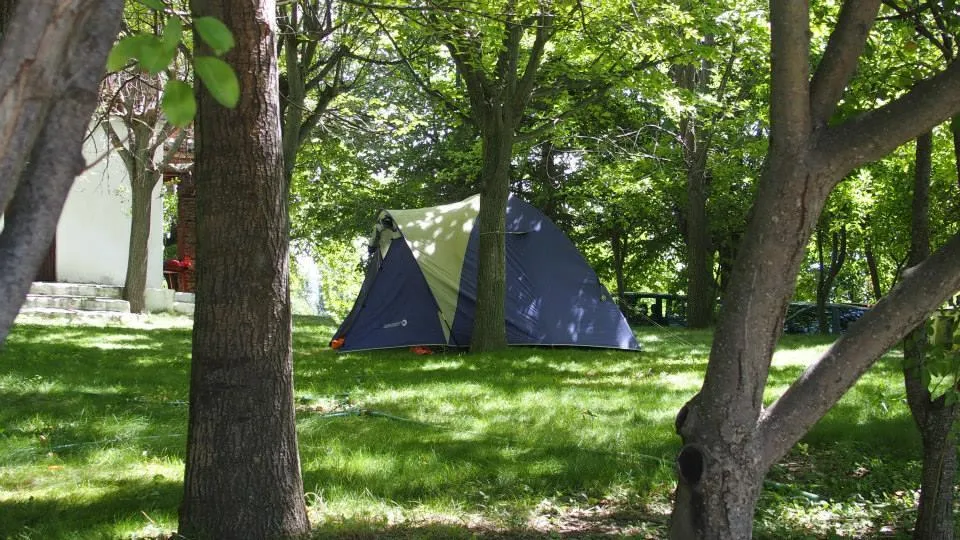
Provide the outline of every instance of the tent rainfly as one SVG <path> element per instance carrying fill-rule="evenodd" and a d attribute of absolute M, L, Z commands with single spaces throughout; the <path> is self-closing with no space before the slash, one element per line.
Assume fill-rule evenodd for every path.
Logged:
<path fill-rule="evenodd" d="M 459 202 L 428 208 L 380 211 L 369 245 L 369 258 L 364 281 L 354 306 L 331 340 L 331 347 L 349 351 L 415 346 L 469 347 L 477 296 L 478 229 L 475 225 L 479 208 L 479 194 Z M 506 296 L 505 311 L 507 338 L 509 345 L 571 346 L 639 350 L 639 346 L 623 315 L 582 255 L 557 226 L 536 208 L 511 195 L 506 212 Z"/>

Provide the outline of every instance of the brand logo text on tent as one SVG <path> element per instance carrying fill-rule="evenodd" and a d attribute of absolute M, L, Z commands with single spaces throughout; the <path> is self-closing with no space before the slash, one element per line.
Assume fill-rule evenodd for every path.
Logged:
<path fill-rule="evenodd" d="M 393 322 L 383 325 L 382 329 L 387 329 L 399 327 L 404 327 L 408 325 L 407 319 L 403 319 L 399 321 Z"/>

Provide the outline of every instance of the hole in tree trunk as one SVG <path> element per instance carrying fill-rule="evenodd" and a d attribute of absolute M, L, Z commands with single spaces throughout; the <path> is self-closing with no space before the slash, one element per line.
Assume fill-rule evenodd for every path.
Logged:
<path fill-rule="evenodd" d="M 691 445 L 687 445 L 682 448 L 676 460 L 680 475 L 688 484 L 692 486 L 697 484 L 702 476 L 704 468 L 704 459 L 703 452 L 698 448 Z"/>

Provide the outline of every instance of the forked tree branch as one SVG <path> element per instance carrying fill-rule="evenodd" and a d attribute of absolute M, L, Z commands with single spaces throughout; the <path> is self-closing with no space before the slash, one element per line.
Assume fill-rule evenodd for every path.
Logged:
<path fill-rule="evenodd" d="M 535 39 L 514 96 L 514 101 L 512 105 L 514 109 L 514 117 L 519 118 L 526 107 L 531 97 L 546 44 L 553 35 L 553 15 L 544 12 L 539 18 Z"/>

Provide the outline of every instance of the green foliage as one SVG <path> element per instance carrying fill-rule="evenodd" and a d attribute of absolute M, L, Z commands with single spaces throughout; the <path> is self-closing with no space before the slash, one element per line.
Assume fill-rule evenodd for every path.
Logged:
<path fill-rule="evenodd" d="M 957 403 L 960 398 L 960 310 L 955 308 L 947 310 L 942 310 L 935 315 L 928 327 L 928 341 L 929 345 L 924 363 L 921 369 L 921 377 L 929 392 L 931 400 L 943 398 L 947 406 Z"/>
<path fill-rule="evenodd" d="M 319 249 L 318 258 L 320 269 L 320 287 L 321 297 L 325 314 L 338 321 L 343 320 L 351 309 L 359 293 L 364 276 L 364 267 L 365 261 L 362 256 L 366 248 L 366 238 L 357 238 L 350 242 L 327 242 Z"/>
<path fill-rule="evenodd" d="M 149 73 L 156 74 L 165 70 L 173 60 L 176 53 L 176 44 L 171 48 L 166 41 L 154 35 L 144 34 L 136 34 L 122 37 L 111 51 L 107 60 L 107 71 L 118 71 L 126 67 L 128 63 L 134 60 L 138 62 L 139 66 Z"/>
<path fill-rule="evenodd" d="M 142 3 L 164 21 L 160 32 L 138 31 L 122 37 L 109 53 L 107 61 L 107 72 L 139 68 L 153 75 L 165 73 L 167 77 L 161 105 L 171 124 L 182 128 L 191 122 L 196 112 L 196 104 L 192 86 L 188 81 L 178 79 L 170 69 L 180 51 L 186 51 L 191 48 L 185 42 L 183 30 L 184 24 L 180 15 L 158 0 Z M 195 69 L 202 82 L 219 103 L 231 109 L 238 103 L 240 89 L 236 74 L 230 66 L 216 56 L 201 56 L 194 57 Z M 217 56 L 223 55 L 235 45 L 231 31 L 220 21 L 211 17 L 201 17 L 192 21 L 192 28 Z"/>
<path fill-rule="evenodd" d="M 176 126 L 181 127 L 188 125 L 193 119 L 196 113 L 197 104 L 194 98 L 192 86 L 182 81 L 175 79 L 171 79 L 165 85 L 161 104 L 166 115 L 170 123 Z"/>

